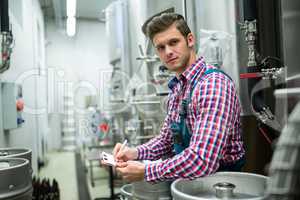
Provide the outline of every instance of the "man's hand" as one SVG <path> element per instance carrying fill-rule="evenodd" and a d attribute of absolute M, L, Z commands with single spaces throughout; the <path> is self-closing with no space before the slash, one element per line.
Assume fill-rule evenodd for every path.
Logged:
<path fill-rule="evenodd" d="M 121 143 L 117 143 L 114 148 L 113 153 L 113 155 L 116 161 L 119 162 L 125 162 L 130 160 L 134 160 L 137 159 L 138 153 L 136 148 L 131 148 L 127 147 L 127 146 L 122 149 L 121 148 L 122 144 Z"/>
<path fill-rule="evenodd" d="M 125 162 L 121 162 L 117 163 L 116 168 L 116 169 L 122 176 L 124 180 L 131 182 L 140 181 L 144 180 L 144 178 L 145 164 L 140 162 L 134 161 L 129 161 Z"/>

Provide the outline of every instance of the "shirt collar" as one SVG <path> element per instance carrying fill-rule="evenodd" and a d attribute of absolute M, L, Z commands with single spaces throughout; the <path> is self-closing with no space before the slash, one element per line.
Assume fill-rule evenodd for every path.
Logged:
<path fill-rule="evenodd" d="M 174 77 L 169 81 L 168 86 L 172 91 L 173 89 L 179 82 L 178 78 L 176 76 Z"/>
<path fill-rule="evenodd" d="M 200 71 L 203 71 L 205 64 L 203 57 L 198 58 L 190 67 L 188 67 L 181 75 L 181 76 L 185 77 L 186 80 L 189 81 L 193 80 L 195 76 L 197 76 Z"/>
<path fill-rule="evenodd" d="M 169 81 L 168 86 L 171 90 L 180 82 L 191 81 L 195 78 L 200 71 L 203 71 L 205 64 L 203 57 L 201 57 L 199 58 L 181 74 L 180 74 L 178 78 L 176 76 Z"/>

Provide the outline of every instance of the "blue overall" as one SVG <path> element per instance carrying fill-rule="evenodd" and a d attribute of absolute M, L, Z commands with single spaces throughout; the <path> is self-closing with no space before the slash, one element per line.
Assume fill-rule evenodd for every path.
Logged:
<path fill-rule="evenodd" d="M 181 105 L 179 113 L 179 122 L 175 122 L 171 123 L 170 127 L 173 137 L 174 145 L 173 147 L 176 154 L 180 154 L 183 150 L 189 146 L 191 135 L 188 127 L 186 123 L 186 121 L 188 110 L 188 106 L 191 101 L 192 94 L 193 90 L 197 83 L 196 80 L 195 82 L 191 88 L 190 93 L 188 97 L 188 99 L 183 99 Z M 245 158 L 243 158 L 233 164 L 227 165 L 220 165 L 218 171 L 240 171 L 243 166 L 245 162 Z M 210 69 L 206 71 L 205 71 L 203 76 L 207 75 L 214 72 L 218 72 L 222 73 L 231 79 L 227 74 L 222 71 L 218 69 Z"/>

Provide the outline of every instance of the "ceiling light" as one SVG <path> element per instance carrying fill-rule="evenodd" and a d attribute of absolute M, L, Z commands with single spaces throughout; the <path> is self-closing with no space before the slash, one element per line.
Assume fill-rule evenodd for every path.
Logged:
<path fill-rule="evenodd" d="M 76 0 L 67 0 L 66 3 L 67 3 L 66 8 L 67 6 L 67 17 L 75 17 L 76 13 Z"/>
<path fill-rule="evenodd" d="M 67 35 L 71 37 L 75 35 L 76 31 L 76 18 L 74 17 L 67 17 L 67 25 L 66 29 L 67 31 Z"/>

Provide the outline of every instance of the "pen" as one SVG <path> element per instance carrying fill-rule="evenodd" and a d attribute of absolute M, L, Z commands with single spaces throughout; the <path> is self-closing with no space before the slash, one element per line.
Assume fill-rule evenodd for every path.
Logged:
<path fill-rule="evenodd" d="M 125 139 L 120 148 L 119 152 L 123 151 L 123 150 L 125 147 L 127 143 L 127 139 Z"/>

